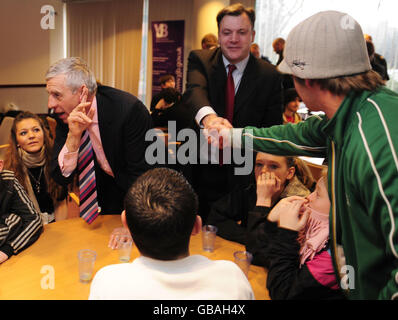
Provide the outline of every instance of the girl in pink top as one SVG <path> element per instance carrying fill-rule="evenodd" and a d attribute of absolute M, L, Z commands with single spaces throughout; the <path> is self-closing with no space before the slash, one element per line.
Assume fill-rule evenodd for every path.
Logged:
<path fill-rule="evenodd" d="M 330 202 L 327 190 L 326 175 L 318 180 L 315 191 L 305 198 L 294 196 L 281 200 L 268 215 L 267 219 L 269 224 L 273 224 L 275 228 L 268 228 L 268 230 L 274 230 L 275 234 L 270 237 L 269 257 L 270 261 L 267 282 L 267 288 L 272 299 L 340 299 L 344 298 L 336 279 L 328 245 L 329 237 L 329 216 Z"/>

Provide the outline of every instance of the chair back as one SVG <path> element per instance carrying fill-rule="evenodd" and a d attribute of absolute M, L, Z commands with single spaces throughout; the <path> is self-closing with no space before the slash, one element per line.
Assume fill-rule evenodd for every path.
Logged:
<path fill-rule="evenodd" d="M 323 165 L 316 164 L 302 159 L 307 166 L 310 170 L 315 181 L 318 181 L 319 179 L 322 175 L 322 171 L 325 169 L 327 169 L 327 166 Z"/>
<path fill-rule="evenodd" d="M 55 140 L 56 132 L 56 128 L 57 124 L 56 120 L 52 118 L 47 116 L 46 119 L 48 123 L 50 131 L 50 136 L 51 134 L 50 138 L 53 140 Z"/>
<path fill-rule="evenodd" d="M 6 116 L 1 123 L 0 128 L 0 145 L 8 144 L 11 132 L 11 129 L 15 118 Z"/>

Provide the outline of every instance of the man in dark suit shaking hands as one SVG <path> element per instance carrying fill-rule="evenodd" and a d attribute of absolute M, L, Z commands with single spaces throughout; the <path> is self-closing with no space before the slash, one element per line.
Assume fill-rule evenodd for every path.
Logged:
<path fill-rule="evenodd" d="M 80 215 L 90 224 L 101 211 L 106 214 L 120 214 L 123 209 L 123 200 L 126 192 L 135 179 L 149 168 L 145 160 L 145 150 L 147 146 L 145 139 L 145 133 L 152 128 L 152 121 L 148 111 L 141 101 L 131 94 L 106 86 L 97 86 L 95 77 L 84 61 L 79 58 L 67 58 L 54 63 L 46 73 L 47 91 L 49 95 L 48 102 L 48 107 L 53 110 L 57 119 L 56 139 L 54 145 L 51 173 L 55 180 L 62 185 L 69 184 L 73 179 L 73 175 L 78 174 L 80 202 Z"/>
<path fill-rule="evenodd" d="M 217 16 L 219 48 L 209 50 L 194 50 L 189 54 L 186 90 L 183 97 L 183 103 L 191 112 L 197 126 L 207 129 L 248 125 L 266 127 L 282 123 L 281 84 L 281 77 L 275 67 L 261 59 L 257 59 L 250 54 L 250 47 L 255 35 L 254 27 L 255 13 L 252 8 L 247 8 L 240 4 L 234 4 L 221 10 Z M 199 195 L 201 208 L 200 213 L 205 221 L 210 204 L 229 192 L 237 186 L 241 187 L 249 182 L 248 176 L 234 176 L 234 164 L 204 164 L 206 165 L 194 165 L 192 182 Z"/>

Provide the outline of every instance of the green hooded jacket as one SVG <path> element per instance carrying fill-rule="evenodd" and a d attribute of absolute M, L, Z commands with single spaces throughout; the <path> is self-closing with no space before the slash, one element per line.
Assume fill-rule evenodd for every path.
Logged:
<path fill-rule="evenodd" d="M 263 128 L 247 127 L 243 129 L 233 129 L 233 146 L 250 148 L 251 144 L 254 150 L 281 155 L 299 155 L 328 158 L 328 184 L 331 203 L 330 216 L 330 234 L 332 253 L 337 278 L 350 299 L 398 299 L 398 140 L 398 95 L 384 87 L 374 92 L 351 93 L 347 95 L 332 119 L 316 116 L 312 116 L 303 122 Z M 345 260 L 340 253 L 340 244 L 344 250 Z"/>

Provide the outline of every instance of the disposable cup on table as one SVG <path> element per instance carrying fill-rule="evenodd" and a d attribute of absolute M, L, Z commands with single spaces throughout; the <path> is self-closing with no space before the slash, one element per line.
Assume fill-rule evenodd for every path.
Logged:
<path fill-rule="evenodd" d="M 88 249 L 81 249 L 83 250 L 79 250 L 78 254 L 79 272 L 79 278 L 80 282 L 84 283 L 88 283 L 91 281 L 93 274 L 94 266 L 96 259 L 96 252 L 92 250 Z"/>
<path fill-rule="evenodd" d="M 119 256 L 119 261 L 122 262 L 129 262 L 130 260 L 131 253 L 132 247 L 132 239 L 130 235 L 124 234 L 122 234 L 117 236 L 117 248 Z"/>
<path fill-rule="evenodd" d="M 124 235 L 131 237 L 130 233 L 128 229 L 124 227 L 118 227 L 113 230 L 110 236 L 110 240 L 108 246 L 109 247 L 113 249 L 117 249 L 118 247 L 118 240 L 119 236 Z"/>
<path fill-rule="evenodd" d="M 234 252 L 234 260 L 235 262 L 240 268 L 246 276 L 247 278 L 248 276 L 248 275 L 253 257 L 251 253 L 246 251 L 238 251 Z"/>
<path fill-rule="evenodd" d="M 216 226 L 210 225 L 206 225 L 202 227 L 202 234 L 203 250 L 208 252 L 212 252 L 214 251 L 215 243 L 216 236 L 218 229 Z"/>

